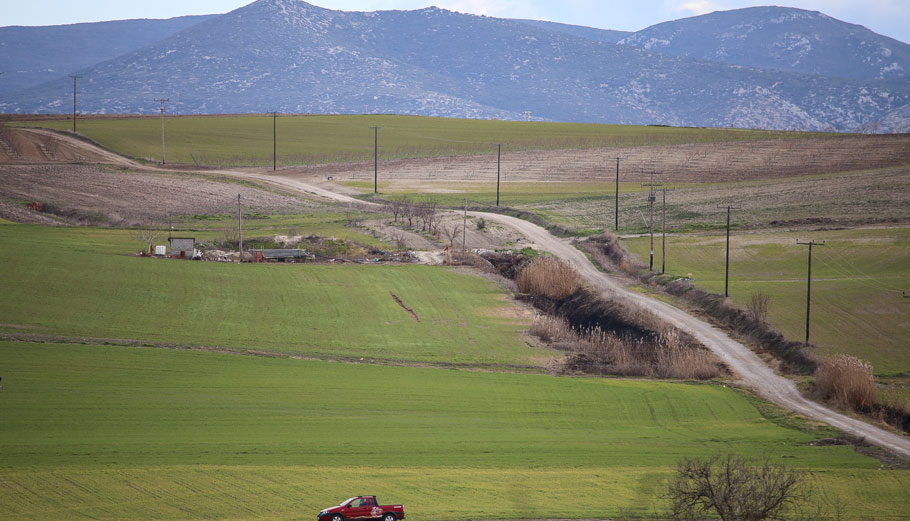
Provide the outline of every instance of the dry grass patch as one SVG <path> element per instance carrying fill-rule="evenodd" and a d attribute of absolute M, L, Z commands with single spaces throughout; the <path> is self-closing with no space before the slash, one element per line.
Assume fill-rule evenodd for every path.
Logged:
<path fill-rule="evenodd" d="M 877 392 L 873 370 L 871 365 L 857 358 L 847 355 L 837 355 L 823 360 L 816 372 L 815 379 L 816 389 L 826 399 L 835 401 L 838 405 L 855 410 L 867 410 L 877 404 Z"/>
<path fill-rule="evenodd" d="M 558 300 L 566 298 L 576 293 L 580 287 L 580 278 L 576 271 L 568 264 L 560 260 L 549 257 L 538 257 L 518 273 L 516 282 L 520 291 L 530 295 Z"/>

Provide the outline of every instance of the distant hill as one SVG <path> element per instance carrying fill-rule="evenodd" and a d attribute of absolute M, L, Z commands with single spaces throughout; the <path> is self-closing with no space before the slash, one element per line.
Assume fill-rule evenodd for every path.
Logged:
<path fill-rule="evenodd" d="M 520 19 L 514 20 L 540 28 L 586 38 L 601 42 L 614 44 L 633 33 L 633 32 L 592 28 L 583 26 L 565 24 L 547 21 L 543 21 Z"/>
<path fill-rule="evenodd" d="M 0 27 L 0 81 L 0 95 L 49 81 L 76 71 L 136 50 L 166 38 L 198 23 L 217 15 L 187 16 L 162 20 L 144 19 L 38 27 L 12 26 Z"/>
<path fill-rule="evenodd" d="M 709 60 L 748 67 L 776 69 L 861 80 L 910 77 L 910 45 L 875 33 L 862 26 L 842 22 L 818 12 L 778 7 L 755 7 L 719 12 L 658 24 L 624 37 L 617 43 L 658 52 Z"/>
<path fill-rule="evenodd" d="M 787 71 L 749 68 L 605 42 L 608 33 L 584 31 L 567 26 L 466 15 L 436 8 L 412 11 L 344 12 L 320 8 L 298 0 L 260 0 L 224 15 L 214 16 L 156 43 L 80 70 L 80 111 L 95 113 L 156 112 L 155 98 L 169 97 L 168 112 L 193 113 L 257 112 L 272 111 L 322 113 L 392 113 L 455 117 L 520 119 L 529 110 L 533 118 L 559 121 L 818 130 L 888 130 L 905 127 L 910 85 L 904 78 L 864 81 Z M 29 97 L 40 104 L 40 112 L 67 112 L 72 100 L 72 84 L 64 78 L 27 89 Z M 15 100 L 0 102 L 0 111 L 22 110 Z"/>

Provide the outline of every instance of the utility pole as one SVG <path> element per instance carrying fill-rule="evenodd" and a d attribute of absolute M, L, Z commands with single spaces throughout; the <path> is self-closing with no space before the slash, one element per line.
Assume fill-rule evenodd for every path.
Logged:
<path fill-rule="evenodd" d="M 728 287 L 729 275 L 730 244 L 730 232 L 731 214 L 731 210 L 739 208 L 729 205 L 725 206 L 719 206 L 716 208 L 726 208 L 727 212 L 726 227 L 726 246 L 725 279 L 725 290 L 724 297 L 729 297 Z"/>
<path fill-rule="evenodd" d="M 277 112 L 273 111 L 273 171 L 277 170 L 276 169 L 277 147 Z"/>
<path fill-rule="evenodd" d="M 160 102 L 161 126 L 161 132 L 162 154 L 162 165 L 166 164 L 165 145 L 164 120 L 165 108 L 164 103 L 169 101 L 169 99 L 158 99 L 154 101 Z"/>
<path fill-rule="evenodd" d="M 662 192 L 662 263 L 660 274 L 665 274 L 665 263 L 666 241 L 666 193 L 669 191 L 673 191 L 673 189 L 666 188 L 662 188 L 654 191 L 658 191 Z"/>
<path fill-rule="evenodd" d="M 499 207 L 500 197 L 500 182 L 501 160 L 501 144 L 498 144 L 498 148 L 497 171 L 497 179 L 496 202 L 496 206 Z"/>
<path fill-rule="evenodd" d="M 368 128 L 374 129 L 374 194 L 378 194 L 378 130 L 383 127 L 376 126 L 372 126 Z"/>
<path fill-rule="evenodd" d="M 618 231 L 619 209 L 618 211 L 619 195 L 619 179 L 620 161 L 626 158 L 622 157 L 616 157 L 616 165 L 615 204 L 615 231 Z"/>
<path fill-rule="evenodd" d="M 243 261 L 242 255 L 243 253 L 242 225 L 241 202 L 241 194 L 238 194 L 237 198 L 238 206 L 238 223 L 239 245 L 239 253 L 240 251 L 239 262 L 242 263 Z"/>
<path fill-rule="evenodd" d="M 73 132 L 76 133 L 76 121 L 77 109 L 76 111 L 77 103 L 77 92 L 76 88 L 77 84 L 77 79 L 81 77 L 77 75 L 73 75 L 69 76 L 73 79 Z"/>
<path fill-rule="evenodd" d="M 814 246 L 822 246 L 826 243 L 824 241 L 819 243 L 814 241 L 804 242 L 797 241 L 797 245 L 805 245 L 809 246 L 808 253 L 808 262 L 807 297 L 806 324 L 806 330 L 805 345 L 809 345 L 809 334 L 811 291 L 811 282 L 812 278 L 811 274 L 812 248 Z"/>
<path fill-rule="evenodd" d="M 462 253 L 464 254 L 466 251 L 466 227 L 467 205 L 467 201 L 465 197 L 464 202 L 464 207 L 463 230 L 463 244 Z"/>
<path fill-rule="evenodd" d="M 654 257 L 654 244 L 653 221 L 653 207 L 656 200 L 655 191 L 655 187 L 662 186 L 662 183 L 653 183 L 653 172 L 651 172 L 651 182 L 647 183 L 642 183 L 642 186 L 649 186 L 649 192 L 648 200 L 649 206 L 649 219 L 650 241 L 650 252 L 649 271 L 653 271 Z"/>

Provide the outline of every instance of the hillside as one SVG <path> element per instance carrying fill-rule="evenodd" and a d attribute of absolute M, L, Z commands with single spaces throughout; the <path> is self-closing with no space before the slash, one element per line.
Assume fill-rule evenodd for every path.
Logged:
<path fill-rule="evenodd" d="M 910 77 L 910 45 L 875 33 L 864 27 L 840 21 L 815 11 L 778 7 L 755 7 L 713 13 L 655 25 L 620 39 L 619 44 L 675 55 L 715 61 L 747 67 L 776 69 L 860 80 Z"/>
<path fill-rule="evenodd" d="M 612 44 L 538 24 L 469 15 L 433 8 L 411 11 L 345 12 L 322 9 L 298 0 L 261 0 L 224 15 L 214 17 L 160 42 L 81 71 L 80 111 L 91 113 L 155 112 L 157 97 L 170 98 L 169 113 L 215 113 L 276 111 L 303 113 L 391 113 L 476 118 L 522 119 L 528 110 L 535 119 L 578 122 L 851 131 L 859 129 L 892 130 L 907 125 L 901 108 L 910 103 L 910 84 L 902 79 L 862 81 L 799 73 L 754 69 Z M 30 98 L 40 105 L 40 112 L 66 112 L 71 105 L 71 82 L 64 78 L 28 90 Z M 17 101 L 0 102 L 0 111 L 15 112 L 22 108 Z"/>
<path fill-rule="evenodd" d="M 0 70 L 4 73 L 0 85 L 0 96 L 65 76 L 73 72 L 139 49 L 152 43 L 157 42 L 216 15 L 188 16 L 161 20 L 143 19 L 38 27 L 10 26 L 0 28 Z M 25 102 L 31 107 L 30 95 Z"/>

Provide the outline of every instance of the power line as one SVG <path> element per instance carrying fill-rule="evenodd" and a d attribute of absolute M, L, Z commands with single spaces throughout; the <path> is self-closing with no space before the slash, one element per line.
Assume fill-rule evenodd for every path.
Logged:
<path fill-rule="evenodd" d="M 824 241 L 819 243 L 814 241 L 804 242 L 797 241 L 796 245 L 805 245 L 809 246 L 808 253 L 808 267 L 807 290 L 806 317 L 806 331 L 805 344 L 809 345 L 809 336 L 811 293 L 811 285 L 812 247 L 815 246 L 822 246 L 826 243 Z"/>

